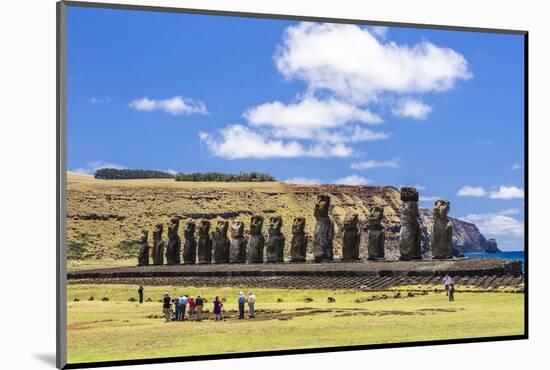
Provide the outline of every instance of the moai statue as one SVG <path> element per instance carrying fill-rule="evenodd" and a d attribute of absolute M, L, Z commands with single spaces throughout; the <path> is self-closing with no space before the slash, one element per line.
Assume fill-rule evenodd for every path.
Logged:
<path fill-rule="evenodd" d="M 251 216 L 250 233 L 247 249 L 247 263 L 263 263 L 263 256 L 265 240 L 262 230 L 264 219 L 262 216 L 258 215 Z"/>
<path fill-rule="evenodd" d="M 216 228 L 215 234 L 212 238 L 212 244 L 213 254 L 212 263 L 218 264 L 223 263 L 229 263 L 230 249 L 230 241 L 227 235 L 229 225 L 228 221 L 222 220 L 224 221 L 218 221 Z"/>
<path fill-rule="evenodd" d="M 184 231 L 184 239 L 185 237 L 184 246 L 184 264 L 195 264 L 196 260 L 197 248 L 197 242 L 195 236 L 195 232 L 196 226 L 193 221 L 186 222 L 186 227 Z"/>
<path fill-rule="evenodd" d="M 317 200 L 314 212 L 314 216 L 316 219 L 316 223 L 314 232 L 313 251 L 315 262 L 322 262 L 331 261 L 333 258 L 333 242 L 334 226 L 333 222 L 329 216 L 330 200 L 330 196 L 326 194 L 319 194 Z"/>
<path fill-rule="evenodd" d="M 308 238 L 305 232 L 305 225 L 306 221 L 304 217 L 295 217 L 292 228 L 292 234 L 293 234 L 291 242 L 291 262 L 306 262 L 306 254 Z"/>
<path fill-rule="evenodd" d="M 199 264 L 210 264 L 212 255 L 212 242 L 209 234 L 210 230 L 210 222 L 207 220 L 201 220 L 199 228 L 198 251 L 198 256 Z"/>
<path fill-rule="evenodd" d="M 419 198 L 418 193 L 414 187 L 401 187 L 401 194 L 402 205 L 401 218 L 401 224 L 399 248 L 400 250 L 400 260 L 409 260 L 420 259 L 422 258 L 421 245 L 421 235 L 419 218 L 418 203 Z"/>
<path fill-rule="evenodd" d="M 145 266 L 149 265 L 149 248 L 150 250 L 148 243 L 148 231 L 144 230 L 143 229 L 142 234 L 142 235 L 140 239 L 140 247 L 138 259 L 138 266 Z"/>
<path fill-rule="evenodd" d="M 432 258 L 439 259 L 452 258 L 452 243 L 453 227 L 452 223 L 447 216 L 450 209 L 450 202 L 446 200 L 436 200 L 433 212 L 433 218 L 432 235 L 431 246 Z"/>
<path fill-rule="evenodd" d="M 163 265 L 164 261 L 164 242 L 162 239 L 163 228 L 163 224 L 157 224 L 153 233 L 153 246 L 152 257 L 154 265 Z"/>
<path fill-rule="evenodd" d="M 179 218 L 173 217 L 168 227 L 168 242 L 166 250 L 166 264 L 170 265 L 180 264 L 181 244 L 181 240 L 178 234 L 179 228 Z"/>
<path fill-rule="evenodd" d="M 270 218 L 270 223 L 268 231 L 268 238 L 266 248 L 266 258 L 267 262 L 273 263 L 282 262 L 284 261 L 284 252 L 285 238 L 281 231 L 283 221 L 280 216 L 275 216 Z"/>
<path fill-rule="evenodd" d="M 246 263 L 246 251 L 247 241 L 244 235 L 244 222 L 237 220 L 232 223 L 231 229 L 231 236 L 232 238 L 230 246 L 230 263 Z"/>
<path fill-rule="evenodd" d="M 367 217 L 367 221 L 363 229 L 366 241 L 368 257 L 367 260 L 377 260 L 385 258 L 385 250 L 384 246 L 385 242 L 385 232 L 382 223 L 384 211 L 384 208 L 379 206 L 370 206 Z"/>
<path fill-rule="evenodd" d="M 346 214 L 343 226 L 342 247 L 342 260 L 346 261 L 350 261 L 359 259 L 359 251 L 360 235 L 358 227 L 358 223 L 359 221 L 357 213 L 350 213 Z"/>

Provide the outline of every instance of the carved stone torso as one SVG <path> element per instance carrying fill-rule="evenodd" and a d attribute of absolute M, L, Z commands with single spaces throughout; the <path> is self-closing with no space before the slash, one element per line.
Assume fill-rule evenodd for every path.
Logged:
<path fill-rule="evenodd" d="M 275 263 L 284 261 L 284 250 L 285 238 L 281 231 L 283 221 L 280 216 L 275 216 L 270 218 L 270 223 L 268 233 L 269 234 L 266 249 L 266 258 L 267 262 Z"/>
<path fill-rule="evenodd" d="M 314 258 L 316 262 L 331 261 L 333 258 L 333 246 L 334 224 L 328 214 L 330 206 L 330 196 L 323 194 L 318 196 L 314 211 L 314 215 L 316 219 L 316 223 L 314 232 L 313 249 Z"/>
<path fill-rule="evenodd" d="M 172 218 L 170 223 L 168 227 L 168 242 L 166 250 L 166 260 L 168 265 L 180 264 L 181 244 L 181 240 L 178 234 L 179 226 L 179 218 Z"/>
<path fill-rule="evenodd" d="M 359 257 L 359 249 L 360 235 L 358 227 L 358 215 L 355 213 L 346 215 L 343 227 L 344 229 L 342 237 L 342 260 L 346 261 L 357 260 Z"/>
<path fill-rule="evenodd" d="M 292 234 L 293 234 L 291 242 L 291 262 L 306 262 L 307 241 L 308 242 L 307 234 L 305 232 L 305 225 L 306 221 L 304 217 L 295 217 L 292 228 Z"/>
<path fill-rule="evenodd" d="M 231 236 L 232 238 L 230 248 L 230 263 L 246 263 L 246 253 L 247 241 L 244 235 L 244 224 L 241 220 L 237 220 L 232 223 L 231 229 Z"/>
<path fill-rule="evenodd" d="M 250 234 L 247 248 L 247 263 L 263 263 L 263 258 L 265 239 L 262 230 L 264 219 L 261 215 L 255 215 L 251 217 Z"/>
<path fill-rule="evenodd" d="M 210 222 L 206 220 L 202 220 L 199 227 L 198 252 L 198 256 L 199 264 L 210 264 L 212 256 L 212 244 L 211 239 L 209 234 L 210 230 Z"/>
<path fill-rule="evenodd" d="M 229 263 L 230 245 L 230 241 L 227 235 L 228 228 L 229 224 L 228 221 L 219 221 L 216 227 L 216 231 L 212 239 L 212 243 L 213 255 L 212 262 L 216 264 L 223 263 Z"/>
<path fill-rule="evenodd" d="M 432 241 L 431 248 L 432 254 L 432 258 L 439 259 L 448 258 L 452 258 L 452 244 L 453 226 L 447 215 L 450 209 L 450 202 L 446 200 L 439 200 L 435 202 L 435 206 L 433 212 Z"/>
<path fill-rule="evenodd" d="M 148 233 L 146 230 L 142 230 L 142 235 L 140 239 L 140 247 L 138 259 L 138 265 L 141 266 L 145 266 L 149 265 L 149 248 L 150 250 L 148 243 Z"/>
<path fill-rule="evenodd" d="M 195 232 L 196 226 L 194 222 L 190 221 L 187 222 L 184 234 L 185 239 L 184 244 L 184 264 L 195 264 L 196 260 L 197 248 L 197 242 L 195 236 Z"/>
<path fill-rule="evenodd" d="M 164 261 L 164 242 L 162 239 L 163 228 L 163 224 L 157 224 L 153 233 L 153 250 L 152 257 L 154 265 L 163 265 Z"/>
<path fill-rule="evenodd" d="M 384 208 L 377 206 L 373 206 L 369 208 L 369 212 L 367 217 L 367 221 L 364 228 L 364 233 L 367 247 L 368 259 L 371 260 L 384 259 L 385 255 L 385 232 L 382 223 Z"/>
<path fill-rule="evenodd" d="M 410 187 L 403 187 L 401 190 L 401 198 L 402 202 L 400 240 L 399 242 L 400 254 L 400 259 L 405 260 L 422 259 L 421 244 L 421 234 L 419 218 L 418 203 L 418 194 L 414 188 Z"/>

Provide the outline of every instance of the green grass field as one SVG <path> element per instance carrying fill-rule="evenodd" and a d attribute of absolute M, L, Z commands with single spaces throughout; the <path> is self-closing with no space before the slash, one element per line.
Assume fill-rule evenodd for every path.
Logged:
<path fill-rule="evenodd" d="M 248 293 L 244 288 L 206 288 L 145 287 L 145 297 L 154 301 L 141 304 L 128 301 L 132 297 L 137 298 L 136 286 L 114 285 L 84 285 L 76 284 L 68 286 L 68 359 L 69 363 L 244 352 L 387 343 L 511 335 L 524 334 L 524 294 L 497 292 L 474 292 L 456 293 L 456 302 L 448 302 L 444 293 L 429 291 L 425 296 L 416 292 L 413 298 L 403 291 L 400 298 L 394 298 L 396 291 L 380 292 L 283 289 L 255 289 L 257 318 L 242 321 L 235 318 L 237 292 L 241 289 Z M 225 298 L 226 321 L 214 323 L 211 312 L 203 322 L 163 322 L 160 299 L 165 291 L 173 295 L 183 293 L 194 296 L 199 290 L 208 300 L 205 308 L 211 311 L 214 295 Z M 327 303 L 328 296 L 335 298 L 335 303 Z M 107 296 L 110 301 L 100 301 Z M 380 299 L 385 294 L 388 298 Z"/>

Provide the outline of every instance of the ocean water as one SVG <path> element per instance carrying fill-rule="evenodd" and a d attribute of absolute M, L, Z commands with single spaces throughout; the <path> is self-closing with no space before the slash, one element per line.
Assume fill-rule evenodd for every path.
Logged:
<path fill-rule="evenodd" d="M 522 264 L 522 270 L 524 270 L 524 251 L 505 251 L 498 253 L 464 253 L 464 257 L 475 258 L 499 258 L 509 260 L 521 260 Z"/>

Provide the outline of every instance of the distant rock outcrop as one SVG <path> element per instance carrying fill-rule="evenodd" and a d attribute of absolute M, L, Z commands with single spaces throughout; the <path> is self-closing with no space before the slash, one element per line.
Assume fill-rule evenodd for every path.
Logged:
<path fill-rule="evenodd" d="M 486 252 L 489 253 L 497 253 L 502 252 L 498 249 L 497 244 L 497 243 L 495 239 L 488 239 L 487 241 L 488 247 L 487 245 Z"/>

